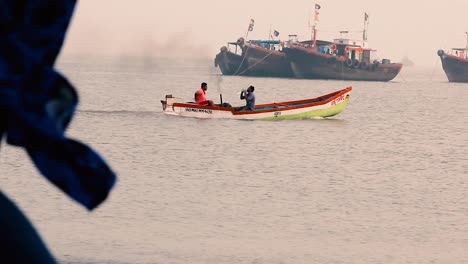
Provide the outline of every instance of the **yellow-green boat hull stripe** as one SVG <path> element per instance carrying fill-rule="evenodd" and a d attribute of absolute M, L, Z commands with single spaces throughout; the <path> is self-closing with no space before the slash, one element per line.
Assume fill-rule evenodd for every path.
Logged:
<path fill-rule="evenodd" d="M 325 109 L 323 109 L 313 110 L 301 113 L 287 115 L 289 114 L 282 113 L 279 115 L 271 117 L 260 118 L 259 120 L 278 120 L 299 119 L 303 119 L 319 117 L 330 117 L 338 114 L 342 112 L 346 107 L 348 103 L 349 99 L 349 97 L 345 99 L 345 100 L 338 104 L 329 108 Z"/>

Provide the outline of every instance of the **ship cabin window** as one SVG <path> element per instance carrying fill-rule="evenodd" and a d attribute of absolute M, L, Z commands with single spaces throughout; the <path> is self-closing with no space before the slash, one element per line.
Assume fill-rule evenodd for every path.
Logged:
<path fill-rule="evenodd" d="M 336 52 L 337 56 L 345 56 L 346 54 L 345 50 L 345 46 L 341 46 L 341 45 L 337 47 Z"/>
<path fill-rule="evenodd" d="M 370 50 L 363 50 L 362 54 L 362 58 L 361 61 L 368 63 L 370 62 Z"/>
<path fill-rule="evenodd" d="M 356 51 L 355 50 L 351 50 L 350 54 L 351 54 L 350 58 L 352 58 L 350 59 L 354 61 L 356 58 Z"/>
<path fill-rule="evenodd" d="M 319 46 L 318 48 L 321 53 L 328 54 L 330 53 L 330 47 L 328 46 Z"/>

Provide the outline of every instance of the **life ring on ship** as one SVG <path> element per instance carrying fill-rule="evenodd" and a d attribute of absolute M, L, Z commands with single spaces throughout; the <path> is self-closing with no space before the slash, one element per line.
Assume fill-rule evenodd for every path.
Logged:
<path fill-rule="evenodd" d="M 444 55 L 444 51 L 440 49 L 437 51 L 438 56 L 443 56 Z"/>
<path fill-rule="evenodd" d="M 351 67 L 353 66 L 353 61 L 349 58 L 347 59 L 346 60 L 346 66 Z"/>
<path fill-rule="evenodd" d="M 345 47 L 345 52 L 348 53 L 349 53 L 350 49 L 350 47 L 348 46 Z"/>
<path fill-rule="evenodd" d="M 335 52 L 337 48 L 336 44 L 332 44 L 330 47 L 331 52 L 334 53 Z"/>
<path fill-rule="evenodd" d="M 360 64 L 360 61 L 356 59 L 354 59 L 352 63 L 353 68 L 359 68 Z"/>

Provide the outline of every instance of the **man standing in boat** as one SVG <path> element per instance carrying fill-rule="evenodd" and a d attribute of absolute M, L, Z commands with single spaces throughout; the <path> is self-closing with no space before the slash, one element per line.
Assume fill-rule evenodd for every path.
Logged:
<path fill-rule="evenodd" d="M 241 100 L 245 99 L 246 101 L 246 106 L 243 107 L 238 110 L 239 111 L 245 110 L 249 110 L 253 111 L 255 108 L 255 103 L 254 86 L 249 86 L 247 90 L 242 90 L 240 97 Z"/>
<path fill-rule="evenodd" d="M 206 97 L 207 83 L 203 82 L 202 84 L 201 82 L 201 87 L 199 90 L 198 89 L 194 95 L 195 102 L 200 105 L 206 105 L 211 106 L 213 105 L 213 101 L 211 100 L 207 100 Z"/>

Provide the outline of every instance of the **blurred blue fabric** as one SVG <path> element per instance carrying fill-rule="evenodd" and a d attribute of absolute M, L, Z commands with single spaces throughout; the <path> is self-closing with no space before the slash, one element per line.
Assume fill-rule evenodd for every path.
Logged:
<path fill-rule="evenodd" d="M 0 0 L 0 138 L 5 137 L 8 144 L 24 148 L 41 174 L 72 198 L 90 210 L 99 205 L 108 195 L 116 180 L 114 173 L 99 154 L 83 143 L 66 137 L 65 132 L 72 118 L 78 103 L 78 96 L 73 86 L 59 73 L 54 68 L 54 64 L 61 48 L 76 2 L 72 0 Z"/>

